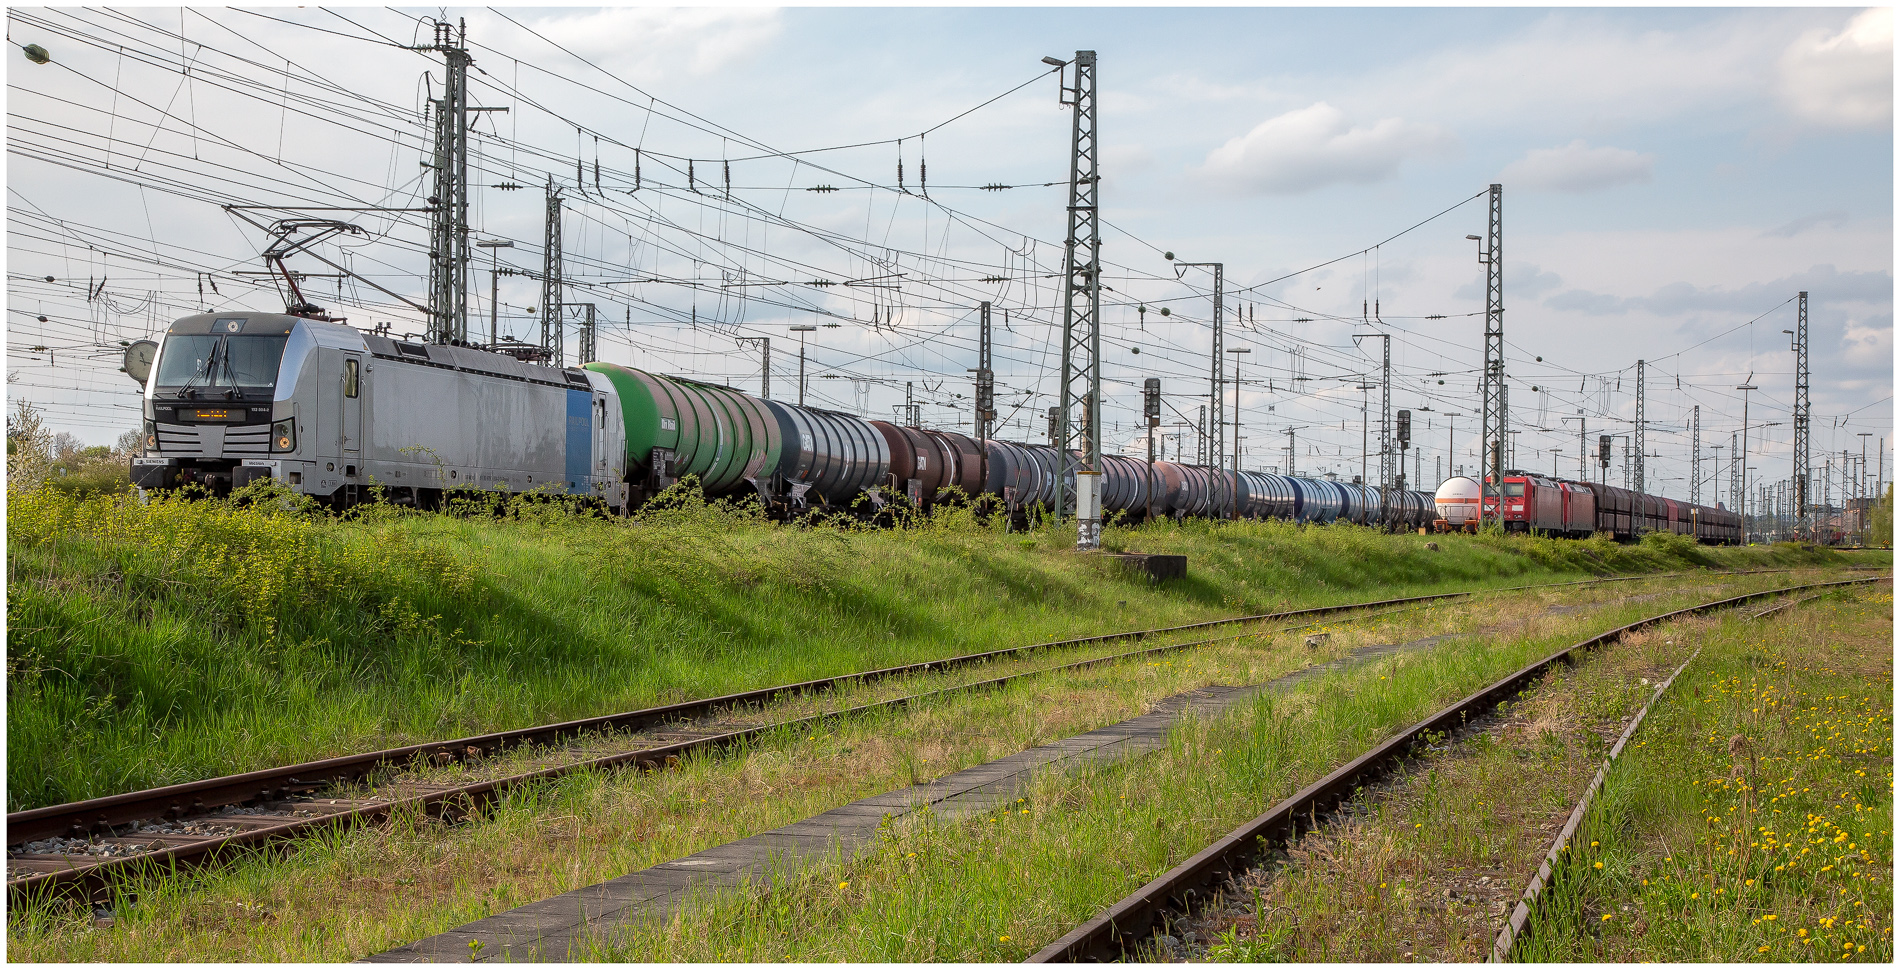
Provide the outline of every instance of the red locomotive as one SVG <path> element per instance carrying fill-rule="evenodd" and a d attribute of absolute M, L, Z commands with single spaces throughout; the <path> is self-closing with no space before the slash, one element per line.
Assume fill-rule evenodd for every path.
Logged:
<path fill-rule="evenodd" d="M 1702 543 L 1717 544 L 1740 543 L 1742 524 L 1740 515 L 1720 507 L 1710 508 L 1597 483 L 1578 482 L 1519 471 L 1506 471 L 1502 479 L 1502 490 L 1486 487 L 1484 501 L 1487 518 L 1501 518 L 1504 529 L 1578 538 L 1602 531 L 1624 542 L 1648 532 L 1666 532 L 1692 536 Z"/>

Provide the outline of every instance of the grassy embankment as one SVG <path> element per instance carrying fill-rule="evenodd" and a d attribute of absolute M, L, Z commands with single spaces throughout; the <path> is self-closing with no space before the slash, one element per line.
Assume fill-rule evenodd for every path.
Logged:
<path fill-rule="evenodd" d="M 1583 843 L 1556 877 L 1515 956 L 1523 960 L 1566 962 L 1647 961 L 1735 962 L 1858 961 L 1889 963 L 1893 960 L 1893 599 L 1891 591 L 1797 607 L 1762 625 L 1715 639 L 1653 711 L 1640 738 L 1617 764 L 1583 826 Z"/>
<path fill-rule="evenodd" d="M 8 810 L 360 750 L 569 718 L 975 650 L 1098 632 L 1423 591 L 1712 566 L 1750 567 L 1841 562 L 1837 554 L 1796 548 L 1705 550 L 1664 537 L 1633 547 L 1497 536 L 1442 538 L 1433 553 L 1423 537 L 1344 527 L 1302 529 L 1280 522 L 1110 528 L 1105 546 L 1188 554 L 1190 579 L 1153 587 L 1110 562 L 1072 554 L 1060 529 L 1011 536 L 955 511 L 902 530 L 775 526 L 743 511 L 686 500 L 613 523 L 517 502 L 506 518 L 459 518 L 372 507 L 343 520 L 263 503 L 128 500 L 39 490 L 8 493 Z"/>
<path fill-rule="evenodd" d="M 1304 699 L 1274 709 L 1300 723 L 1341 693 L 1353 696 L 1388 674 L 1411 703 L 1440 703 L 1468 690 L 1470 678 L 1521 663 L 1521 654 L 1678 604 L 1797 581 L 1802 574 L 1657 578 L 1606 586 L 1562 587 L 1429 605 L 1290 630 L 1291 622 L 1188 650 L 1051 676 L 1030 676 L 999 689 L 950 694 L 901 709 L 837 720 L 814 731 L 779 731 L 726 756 L 690 757 L 677 771 L 580 773 L 515 789 L 469 823 L 450 825 L 402 816 L 389 824 L 301 838 L 286 854 L 246 854 L 217 869 L 179 878 L 159 875 L 130 886 L 109 928 L 63 906 L 21 907 L 10 913 L 8 951 L 17 960 L 351 960 L 529 903 L 808 817 L 851 800 L 888 791 L 1147 711 L 1155 700 L 1203 684 L 1258 683 L 1371 646 L 1446 634 L 1466 635 L 1322 693 L 1317 691 L 1338 674 L 1307 679 Z M 712 909 L 666 929 L 662 937 L 624 940 L 625 951 L 684 958 L 858 959 L 1022 953 L 1126 890 L 1145 868 L 1176 862 L 1212 834 L 1259 810 L 1258 799 L 1298 785 L 1346 754 L 1355 741 L 1328 733 L 1342 725 L 1370 733 L 1394 725 L 1367 718 L 1368 707 L 1296 731 L 1275 732 L 1277 750 L 1239 762 L 1252 768 L 1288 768 L 1270 789 L 1212 780 L 1185 799 L 1182 779 L 1201 779 L 1222 742 L 1187 749 L 1143 774 L 1084 776 L 1030 798 L 1039 819 L 1033 829 L 982 820 L 937 831 L 929 817 L 906 821 L 905 837 L 916 836 L 942 854 L 915 852 L 944 866 L 919 886 L 893 880 L 880 863 L 911 864 L 902 852 L 834 875 L 824 869 L 751 904 Z M 1095 650 L 854 688 L 835 698 L 805 698 L 757 714 L 761 721 L 1042 666 Z M 1074 845 L 1079 857 L 1010 856 L 1025 833 Z M 425 772 L 428 779 L 507 771 L 525 755 Z M 729 924 L 752 926 L 760 909 L 782 917 L 768 926 L 789 935 L 734 933 Z M 1441 653 L 1460 656 L 1449 668 L 1417 662 Z M 1031 913 L 1012 914 L 1026 897 L 1040 900 Z M 1331 639 L 1314 649 L 1304 637 L 1320 631 Z M 1411 716 L 1374 705 L 1376 719 Z M 1109 785 L 1106 796 L 1088 799 L 1096 785 Z"/>

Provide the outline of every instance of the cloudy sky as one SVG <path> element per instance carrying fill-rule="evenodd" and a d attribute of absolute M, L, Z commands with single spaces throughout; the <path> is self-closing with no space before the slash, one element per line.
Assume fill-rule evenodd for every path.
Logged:
<path fill-rule="evenodd" d="M 759 389 L 758 352 L 734 336 L 773 337 L 773 397 L 796 397 L 796 323 L 826 323 L 808 347 L 811 403 L 889 418 L 909 387 L 930 425 L 966 424 L 978 299 L 997 305 L 997 363 L 1008 436 L 1039 440 L 1053 392 L 1066 183 L 1070 118 L 1042 56 L 1098 52 L 1104 256 L 1104 370 L 1110 445 L 1136 450 L 1140 379 L 1163 378 L 1173 424 L 1206 403 L 1211 276 L 1163 259 L 1225 262 L 1229 346 L 1247 346 L 1240 405 L 1245 465 L 1276 467 L 1293 429 L 1299 471 L 1359 473 L 1362 379 L 1378 376 L 1376 331 L 1392 334 L 1393 407 L 1417 408 L 1424 480 L 1476 456 L 1469 416 L 1448 437 L 1444 413 L 1473 414 L 1482 326 L 1483 189 L 1504 184 L 1505 324 L 1518 465 L 1577 473 L 1577 417 L 1591 434 L 1630 432 L 1637 358 L 1647 359 L 1651 490 L 1688 496 L 1690 407 L 1700 405 L 1705 478 L 1743 420 L 1740 384 L 1753 373 L 1751 455 L 1750 481 L 1785 479 L 1792 435 L 1794 294 L 1810 291 L 1815 460 L 1892 433 L 1892 13 L 1885 10 L 992 9 L 768 8 L 450 10 L 467 22 L 475 59 L 474 103 L 511 109 L 477 124 L 476 231 L 516 241 L 502 265 L 540 269 L 544 180 L 565 185 L 568 299 L 600 305 L 601 358 Z M 270 288 L 246 283 L 264 236 L 219 206 L 362 208 L 423 205 L 423 100 L 441 84 L 440 56 L 411 51 L 437 12 L 341 9 L 53 11 L 11 10 L 10 39 L 47 47 L 54 63 L 9 59 L 9 396 L 44 404 L 56 426 L 104 442 L 136 421 L 134 387 L 117 373 L 116 347 L 201 307 L 282 305 Z M 330 255 L 396 292 L 422 299 L 422 220 L 362 210 L 347 217 L 365 231 Z M 359 284 L 312 280 L 355 321 L 414 326 L 415 315 Z M 501 280 L 501 331 L 530 337 L 538 283 Z M 481 271 L 474 314 L 486 329 L 488 272 Z"/>

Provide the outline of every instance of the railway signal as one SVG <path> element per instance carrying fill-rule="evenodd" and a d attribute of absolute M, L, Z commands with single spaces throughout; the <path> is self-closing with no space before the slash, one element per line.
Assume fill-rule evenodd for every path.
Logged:
<path fill-rule="evenodd" d="M 992 364 L 991 302 L 983 301 L 979 308 L 979 354 L 978 367 L 973 370 L 976 375 L 975 427 L 978 442 L 986 442 L 993 436 L 994 422 L 997 416 L 994 398 L 994 378 Z"/>
<path fill-rule="evenodd" d="M 1397 488 L 1402 494 L 1406 488 L 1404 453 L 1409 450 L 1411 435 L 1411 411 L 1407 409 L 1399 409 L 1395 415 L 1396 432 L 1401 453 L 1398 465 Z"/>
<path fill-rule="evenodd" d="M 1147 509 L 1147 519 L 1152 521 L 1154 517 L 1154 484 L 1155 436 L 1161 420 L 1161 382 L 1159 378 L 1148 378 L 1144 381 L 1143 396 L 1143 411 L 1148 430 Z"/>

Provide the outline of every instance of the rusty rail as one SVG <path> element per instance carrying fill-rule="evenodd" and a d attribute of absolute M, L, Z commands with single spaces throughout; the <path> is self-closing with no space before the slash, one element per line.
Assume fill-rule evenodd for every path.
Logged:
<path fill-rule="evenodd" d="M 1569 816 L 1506 923 L 1495 940 L 1489 962 L 1500 963 L 1508 960 L 1513 943 L 1527 925 L 1538 896 L 1553 878 L 1560 859 L 1584 821 L 1590 805 L 1606 780 L 1611 767 L 1648 714 L 1651 707 L 1700 653 L 1699 647 L 1657 689 L 1621 734 Z"/>
<path fill-rule="evenodd" d="M 1449 733 L 1519 692 L 1556 664 L 1569 662 L 1575 654 L 1614 641 L 1636 630 L 1679 617 L 1800 590 L 1875 582 L 1883 577 L 1810 584 L 1751 593 L 1664 613 L 1610 630 L 1558 651 L 1450 705 L 1382 743 L 1276 805 L 1153 880 L 1030 957 L 1028 963 L 1046 963 L 1123 958 L 1129 944 L 1146 936 L 1164 910 L 1184 908 L 1212 887 L 1256 863 L 1266 845 L 1289 842 L 1316 823 L 1318 813 L 1330 809 L 1410 755 L 1427 734 Z"/>
<path fill-rule="evenodd" d="M 1605 783 L 1612 766 L 1635 734 L 1656 701 L 1660 700 L 1677 678 L 1700 653 L 1699 648 L 1658 687 L 1652 697 L 1635 716 L 1609 752 L 1548 851 L 1537 872 L 1527 886 L 1512 914 L 1495 939 L 1489 962 L 1500 963 L 1509 961 L 1514 943 L 1524 932 L 1535 910 L 1538 898 L 1554 879 L 1560 860 L 1586 819 L 1590 805 Z M 1838 590 L 1827 590 L 1797 599 L 1787 600 L 1750 616 L 1750 620 L 1758 620 L 1786 609 L 1821 598 Z M 1885 581 L 1886 577 L 1850 581 L 1854 584 Z"/>
<path fill-rule="evenodd" d="M 9 847 L 53 837 L 87 838 L 139 823 L 208 818 L 220 824 L 259 826 L 247 830 L 129 855 L 111 857 L 8 879 L 9 896 L 16 901 L 43 895 L 97 894 L 131 874 L 213 861 L 240 850 L 278 842 L 327 826 L 376 821 L 398 812 L 419 811 L 454 817 L 514 786 L 571 772 L 622 766 L 663 767 L 690 753 L 731 747 L 772 731 L 830 718 L 900 707 L 927 696 L 999 685 L 1022 676 L 1083 667 L 1146 654 L 1199 646 L 1231 637 L 1219 637 L 1118 654 L 789 721 L 618 754 L 396 800 L 375 802 L 267 825 L 212 813 L 220 809 L 283 802 L 333 785 L 362 782 L 419 760 L 441 764 L 484 758 L 525 745 L 549 745 L 605 730 L 636 731 L 694 719 L 719 711 L 759 706 L 784 696 L 828 691 L 849 684 L 961 667 L 1039 651 L 1216 627 L 1507 592 L 1704 574 L 1699 572 L 1619 577 L 1423 595 L 1258 614 L 1147 630 L 1111 633 L 964 655 L 590 718 L 363 753 L 22 811 L 8 815 L 7 840 Z M 1788 570 L 1750 570 L 1707 574 L 1732 575 Z M 294 808 L 323 807 L 307 802 Z"/>
<path fill-rule="evenodd" d="M 277 802 L 336 784 L 359 781 L 421 759 L 473 759 L 523 745 L 551 743 L 606 729 L 637 730 L 769 701 L 785 695 L 830 690 L 844 684 L 964 666 L 1036 651 L 1241 623 L 1252 623 L 1470 596 L 1479 591 L 1462 591 L 1276 612 L 1148 630 L 1107 634 L 986 652 L 537 727 L 348 756 L 24 811 L 8 816 L 9 847 L 54 836 L 85 837 L 141 822 L 204 818 L 242 825 L 247 817 L 211 816 L 216 808 Z M 418 811 L 454 817 L 517 785 L 574 772 L 630 765 L 653 769 L 674 764 L 691 753 L 729 748 L 774 731 L 809 725 L 828 719 L 897 708 L 932 696 L 996 686 L 1027 676 L 1087 667 L 1133 657 L 1202 646 L 1244 633 L 1126 652 L 786 721 L 563 765 L 400 799 L 363 804 L 132 855 L 75 859 L 71 867 L 8 879 L 9 896 L 16 901 L 50 895 L 99 894 L 127 876 L 213 861 L 242 850 L 278 842 L 328 826 L 376 821 L 397 813 Z M 317 803 L 307 802 L 294 807 L 322 809 Z"/>

